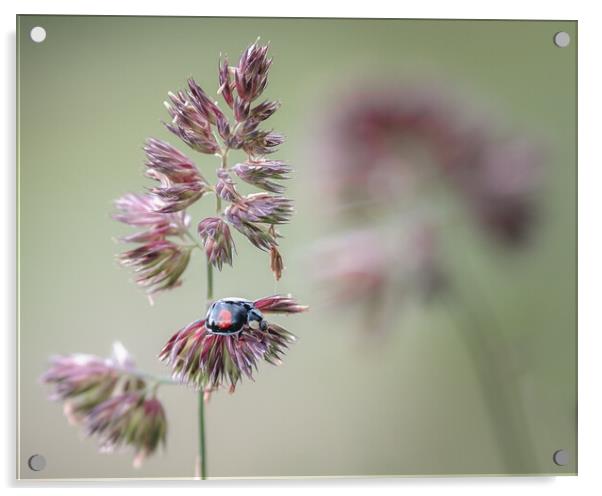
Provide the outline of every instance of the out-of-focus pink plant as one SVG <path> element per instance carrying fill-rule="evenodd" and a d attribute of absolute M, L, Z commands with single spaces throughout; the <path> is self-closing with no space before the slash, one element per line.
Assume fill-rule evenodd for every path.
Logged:
<path fill-rule="evenodd" d="M 447 93 L 426 87 L 377 83 L 352 92 L 338 100 L 322 136 L 320 181 L 328 189 L 323 198 L 332 200 L 339 223 L 352 227 L 323 241 L 317 248 L 318 276 L 340 304 L 347 302 L 363 305 L 369 320 L 368 330 L 390 329 L 391 313 L 408 296 L 430 297 L 445 292 L 462 316 L 462 333 L 487 407 L 492 418 L 496 438 L 508 473 L 523 473 L 533 464 L 534 454 L 522 416 L 519 389 L 506 363 L 509 348 L 503 334 L 492 332 L 492 315 L 479 316 L 488 310 L 482 301 L 472 302 L 478 295 L 465 296 L 444 262 L 445 232 L 442 228 L 448 221 L 449 200 L 455 195 L 468 210 L 468 219 L 498 247 L 509 252 L 522 248 L 531 238 L 539 216 L 538 197 L 542 156 L 540 148 L 524 136 L 504 131 L 457 99 L 452 99 Z M 387 322 L 377 322 L 384 308 Z"/>
<path fill-rule="evenodd" d="M 518 248 L 527 242 L 537 219 L 537 193 L 540 182 L 541 153 L 538 147 L 521 136 L 501 132 L 498 127 L 471 113 L 460 102 L 441 91 L 410 85 L 384 85 L 379 83 L 354 90 L 334 103 L 334 111 L 327 120 L 320 150 L 323 156 L 321 178 L 338 216 L 351 221 L 353 229 L 320 244 L 318 260 L 328 260 L 329 264 L 320 264 L 319 276 L 326 286 L 334 288 L 340 300 L 371 301 L 374 295 L 400 285 L 431 295 L 445 287 L 446 274 L 440 258 L 441 238 L 438 227 L 442 221 L 432 210 L 433 196 L 442 189 L 457 196 L 465 204 L 478 227 L 500 246 L 510 249 Z"/>

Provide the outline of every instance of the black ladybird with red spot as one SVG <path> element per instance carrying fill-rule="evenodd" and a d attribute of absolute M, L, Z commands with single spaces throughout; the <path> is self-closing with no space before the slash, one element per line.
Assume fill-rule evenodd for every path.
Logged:
<path fill-rule="evenodd" d="M 268 325 L 261 312 L 254 306 L 252 301 L 239 298 L 226 298 L 215 301 L 211 306 L 208 311 L 205 325 L 208 331 L 214 334 L 221 335 L 233 335 L 242 332 L 246 326 L 255 330 L 260 329 L 266 332 Z"/>

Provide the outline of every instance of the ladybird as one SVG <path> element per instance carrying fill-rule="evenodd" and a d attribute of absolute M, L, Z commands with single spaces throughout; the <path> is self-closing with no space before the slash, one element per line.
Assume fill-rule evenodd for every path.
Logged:
<path fill-rule="evenodd" d="M 247 326 L 254 330 L 260 329 L 266 332 L 268 325 L 261 312 L 254 306 L 253 302 L 245 299 L 232 297 L 218 300 L 211 305 L 207 313 L 205 326 L 209 332 L 219 335 L 232 335 L 239 334 Z"/>

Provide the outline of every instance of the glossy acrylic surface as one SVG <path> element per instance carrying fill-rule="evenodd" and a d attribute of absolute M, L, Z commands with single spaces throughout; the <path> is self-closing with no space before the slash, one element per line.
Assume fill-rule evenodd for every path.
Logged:
<path fill-rule="evenodd" d="M 234 61 L 259 36 L 270 44 L 274 60 L 265 97 L 282 100 L 282 107 L 268 123 L 288 138 L 280 153 L 296 170 L 287 187 L 298 211 L 279 242 L 287 268 L 276 285 L 265 258 L 238 236 L 236 265 L 215 272 L 215 297 L 239 295 L 252 300 L 272 293 L 292 293 L 312 310 L 297 316 L 273 319 L 299 336 L 279 368 L 264 363 L 253 381 L 244 381 L 234 394 L 216 393 L 206 407 L 209 477 L 389 476 L 459 474 L 573 474 L 577 473 L 576 304 L 576 111 L 577 23 L 569 21 L 474 21 L 23 16 L 17 18 L 18 79 L 19 346 L 18 457 L 20 479 L 193 478 L 197 446 L 196 395 L 186 387 L 160 388 L 168 423 L 167 446 L 136 469 L 130 453 L 100 454 L 95 443 L 66 421 L 60 404 L 47 400 L 48 390 L 38 381 L 52 355 L 78 352 L 106 356 L 115 340 L 123 342 L 142 369 L 164 375 L 169 371 L 156 358 L 167 338 L 188 323 L 204 317 L 204 258 L 195 252 L 182 286 L 157 297 L 153 307 L 113 258 L 122 248 L 113 241 L 127 231 L 111 218 L 113 200 L 126 192 L 142 190 L 143 142 L 148 136 L 178 142 L 160 122 L 170 119 L 161 103 L 192 76 L 217 99 L 217 64 L 221 52 Z M 487 151 L 502 150 L 478 170 L 447 179 L 445 167 L 459 150 Z M 208 174 L 213 174 L 218 163 L 177 143 Z M 537 173 L 517 169 L 526 149 L 535 150 Z M 26 462 L 35 453 L 45 456 L 44 470 L 32 471 Z M 367 124 L 337 149 L 348 124 Z M 32 42 L 29 32 L 37 25 L 47 30 L 43 43 Z M 555 33 L 568 32 L 572 42 L 563 49 L 554 44 Z M 213 203 L 194 205 L 195 215 L 213 215 Z M 503 214 L 496 208 L 523 193 L 525 183 L 529 190 Z M 353 176 L 333 163 L 359 164 Z M 420 224 L 418 245 L 404 243 Z M 565 465 L 554 463 L 557 450 L 566 450 Z M 342 183 L 353 187 L 340 194 Z"/>

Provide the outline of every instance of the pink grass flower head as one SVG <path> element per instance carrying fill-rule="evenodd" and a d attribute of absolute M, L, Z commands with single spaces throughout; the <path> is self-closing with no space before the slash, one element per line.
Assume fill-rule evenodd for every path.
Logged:
<path fill-rule="evenodd" d="M 163 207 L 163 201 L 151 195 L 126 194 L 114 203 L 120 212 L 114 215 L 115 219 L 132 226 L 145 229 L 128 236 L 123 237 L 119 240 L 126 243 L 139 243 L 138 247 L 125 251 L 118 256 L 118 260 L 121 265 L 133 269 L 136 284 L 143 288 L 150 298 L 156 292 L 176 287 L 181 284 L 181 277 L 187 266 L 190 258 L 191 246 L 179 244 L 172 241 L 173 237 L 180 239 L 188 232 L 189 218 L 185 212 L 165 213 L 160 211 Z"/>
<path fill-rule="evenodd" d="M 221 270 L 223 264 L 226 263 L 232 265 L 233 252 L 235 251 L 235 247 L 228 224 L 222 219 L 218 217 L 208 217 L 201 221 L 198 226 L 198 232 L 203 244 L 208 261 Z"/>
<path fill-rule="evenodd" d="M 213 115 L 209 109 L 203 106 L 203 102 L 199 102 L 194 95 L 184 91 L 181 91 L 175 94 L 171 93 L 165 105 L 172 119 L 172 123 L 166 124 L 167 128 L 195 151 L 205 154 L 216 154 L 219 150 L 219 146 L 212 132 L 211 125 L 211 118 Z"/>
<path fill-rule="evenodd" d="M 277 149 L 277 147 L 284 143 L 285 139 L 283 135 L 273 131 L 259 130 L 255 130 L 245 135 L 242 147 L 250 156 L 256 157 L 274 153 Z"/>
<path fill-rule="evenodd" d="M 139 247 L 125 252 L 119 255 L 118 259 L 122 266 L 133 269 L 136 284 L 144 288 L 149 296 L 159 291 L 178 287 L 181 283 L 180 277 L 188 266 L 192 247 L 180 245 L 164 239 L 150 242 Z"/>
<path fill-rule="evenodd" d="M 157 210 L 161 213 L 169 213 L 183 210 L 195 202 L 209 191 L 209 185 L 193 163 L 184 155 L 168 143 L 151 138 L 147 140 L 145 150 L 147 157 L 146 167 L 147 167 L 146 175 L 160 182 L 160 186 L 151 189 L 151 193 L 164 205 Z"/>
<path fill-rule="evenodd" d="M 267 85 L 268 79 L 268 72 L 273 60 L 267 56 L 269 46 L 259 44 L 258 40 L 245 50 L 240 58 L 238 66 L 234 70 L 234 80 L 235 86 L 239 99 L 246 102 L 252 102 L 261 94 Z"/>
<path fill-rule="evenodd" d="M 232 169 L 240 179 L 250 184 L 267 191 L 282 194 L 286 188 L 275 180 L 287 180 L 292 169 L 282 161 L 274 160 L 266 160 L 264 159 L 245 162 L 236 164 Z"/>
<path fill-rule="evenodd" d="M 52 387 L 50 399 L 63 402 L 65 415 L 72 424 L 82 426 L 86 434 L 97 439 L 102 451 L 111 451 L 123 445 L 133 445 L 136 451 L 134 465 L 139 464 L 145 456 L 152 454 L 160 443 L 165 441 L 165 437 L 167 425 L 162 405 L 156 398 L 146 398 L 148 387 L 146 381 L 140 378 L 136 370 L 134 361 L 122 344 L 117 342 L 113 347 L 113 353 L 108 359 L 91 355 L 77 354 L 52 358 L 50 367 L 41 377 L 42 382 Z"/>
<path fill-rule="evenodd" d="M 153 195 L 142 195 L 130 193 L 118 198 L 115 202 L 115 206 L 118 212 L 112 216 L 118 221 L 131 226 L 144 229 L 131 235 L 120 238 L 123 243 L 142 243 L 153 240 L 162 239 L 168 236 L 183 236 L 187 231 L 190 219 L 184 212 L 170 214 L 160 213 L 164 203 Z"/>
<path fill-rule="evenodd" d="M 165 445 L 167 430 L 167 422 L 163 406 L 159 400 L 154 397 L 147 398 L 144 392 L 131 392 L 116 396 L 100 404 L 93 409 L 86 418 L 85 425 L 86 434 L 99 440 L 101 452 L 112 452 L 117 451 L 127 446 L 131 446 L 134 450 L 134 466 L 139 467 L 146 458 L 154 453 L 160 445 Z"/>
<path fill-rule="evenodd" d="M 41 378 L 42 382 L 52 386 L 51 400 L 64 402 L 64 412 L 70 422 L 75 425 L 81 423 L 82 419 L 96 406 L 109 398 L 113 392 L 119 379 L 119 374 L 111 361 L 90 355 L 79 354 L 64 356 L 57 356 L 52 358 L 50 367 Z"/>
<path fill-rule="evenodd" d="M 256 223 L 263 223 L 271 225 L 276 225 L 288 223 L 294 212 L 292 201 L 282 196 L 262 192 L 245 196 L 237 205 L 242 212 L 247 222 Z"/>
<path fill-rule="evenodd" d="M 279 159 L 267 160 L 264 155 L 274 153 L 285 138 L 275 131 L 259 127 L 280 108 L 280 102 L 268 100 L 255 103 L 266 87 L 272 60 L 268 55 L 269 47 L 258 40 L 244 51 L 236 65 L 229 65 L 227 58 L 220 62 L 218 72 L 219 92 L 235 118 L 230 122 L 217 103 L 191 77 L 186 88 L 170 94 L 166 105 L 171 121 L 165 126 L 192 149 L 203 154 L 218 156 L 222 161 L 213 185 L 189 158 L 167 142 L 151 138 L 145 142 L 146 176 L 158 182 L 146 195 L 126 195 L 115 203 L 121 212 L 114 217 L 125 223 L 146 229 L 121 239 L 126 242 L 139 242 L 143 245 L 119 255 L 120 264 L 134 269 L 136 283 L 145 289 L 148 295 L 180 285 L 182 275 L 188 265 L 192 245 L 180 242 L 192 237 L 188 231 L 189 217 L 185 210 L 210 193 L 217 196 L 217 215 L 198 222 L 198 233 L 210 263 L 220 271 L 225 264 L 232 265 L 234 244 L 230 228 L 237 230 L 256 247 L 268 253 L 270 266 L 277 280 L 281 277 L 284 266 L 277 242 L 280 235 L 274 226 L 288 222 L 294 211 L 291 200 L 283 196 L 285 188 L 281 182 L 289 178 L 292 168 Z M 244 196 L 239 193 L 235 178 L 265 191 Z M 229 150 L 241 150 L 247 158 L 231 167 L 226 166 Z"/>
<path fill-rule="evenodd" d="M 263 251 L 269 252 L 271 248 L 277 246 L 277 240 L 278 235 L 275 229 L 269 228 L 260 224 L 249 221 L 247 217 L 244 205 L 234 204 L 226 208 L 225 212 L 225 216 L 230 225 L 231 225 L 247 238 L 254 246 Z"/>
<path fill-rule="evenodd" d="M 217 174 L 218 179 L 215 190 L 216 190 L 216 193 L 219 197 L 227 202 L 237 202 L 241 200 L 241 196 L 236 187 L 236 185 L 227 170 L 222 169 L 218 169 Z"/>
<path fill-rule="evenodd" d="M 267 193 L 256 193 L 245 197 L 227 207 L 224 214 L 229 223 L 249 240 L 255 246 L 261 250 L 271 253 L 270 263 L 273 267 L 274 254 L 277 250 L 279 233 L 275 230 L 275 225 L 288 223 L 294 211 L 291 200 L 279 195 L 275 195 Z M 279 272 L 275 272 L 275 276 L 279 279 Z"/>
<path fill-rule="evenodd" d="M 208 312 L 206 317 L 190 324 L 174 334 L 161 351 L 159 358 L 171 367 L 174 378 L 199 390 L 212 391 L 224 386 L 233 392 L 238 382 L 245 376 L 252 380 L 259 361 L 264 360 L 274 365 L 279 365 L 288 345 L 295 341 L 295 336 L 275 323 L 263 320 L 262 314 L 279 313 L 291 314 L 305 311 L 307 307 L 300 305 L 290 296 L 276 295 L 252 301 L 235 298 L 228 298 L 214 302 Z"/>

